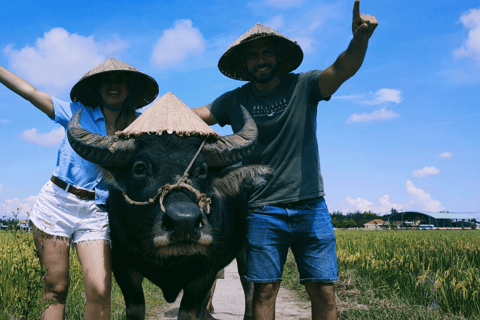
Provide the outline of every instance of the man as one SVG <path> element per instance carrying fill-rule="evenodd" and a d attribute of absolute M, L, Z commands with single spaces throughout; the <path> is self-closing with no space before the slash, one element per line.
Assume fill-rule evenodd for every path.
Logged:
<path fill-rule="evenodd" d="M 337 319 L 333 282 L 337 281 L 335 238 L 328 210 L 324 198 L 323 180 L 321 175 L 316 134 L 317 103 L 322 100 L 328 101 L 342 83 L 355 74 L 363 63 L 369 39 L 378 24 L 376 17 L 360 14 L 358 0 L 354 3 L 352 27 L 353 38 L 348 47 L 333 64 L 323 71 L 315 70 L 299 74 L 289 73 L 298 67 L 303 59 L 303 52 L 296 42 L 265 26 L 257 24 L 233 43 L 221 58 L 218 65 L 221 72 L 230 78 L 251 81 L 245 85 L 222 95 L 210 105 L 194 109 L 197 114 L 210 125 L 217 123 L 221 125 L 230 124 L 235 133 L 243 126 L 240 106 L 244 106 L 254 118 L 259 130 L 258 143 L 252 154 L 243 164 L 268 164 L 273 170 L 273 177 L 266 185 L 252 194 L 249 205 L 250 211 L 247 217 L 247 280 L 254 282 L 253 318 L 263 320 L 275 318 L 275 301 L 280 285 L 282 272 L 289 247 L 295 256 L 301 279 L 312 302 L 312 319 Z"/>

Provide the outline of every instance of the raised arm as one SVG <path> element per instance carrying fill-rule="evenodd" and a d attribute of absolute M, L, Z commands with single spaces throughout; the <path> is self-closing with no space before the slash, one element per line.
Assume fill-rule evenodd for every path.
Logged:
<path fill-rule="evenodd" d="M 29 83 L 11 72 L 0 66 L 0 82 L 8 88 L 23 98 L 29 101 L 36 107 L 43 112 L 52 119 L 55 117 L 54 110 L 52 99 L 50 95 L 36 89 Z"/>
<path fill-rule="evenodd" d="M 333 64 L 322 72 L 319 79 L 319 85 L 320 91 L 324 97 L 330 97 L 345 81 L 351 77 L 358 71 L 362 64 L 366 53 L 369 38 L 370 38 L 378 24 L 377 19 L 373 16 L 361 14 L 359 8 L 360 2 L 359 0 L 355 0 L 353 11 L 353 17 L 352 26 L 353 38 L 348 47 L 337 59 Z"/>
<path fill-rule="evenodd" d="M 200 107 L 191 109 L 205 122 L 209 125 L 212 125 L 217 124 L 217 121 L 213 115 L 210 111 L 207 106 L 204 106 Z"/>

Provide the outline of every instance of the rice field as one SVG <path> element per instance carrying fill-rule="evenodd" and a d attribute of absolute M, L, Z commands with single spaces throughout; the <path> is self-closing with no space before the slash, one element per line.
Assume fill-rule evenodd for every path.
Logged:
<path fill-rule="evenodd" d="M 373 278 L 381 285 L 388 285 L 416 305 L 422 305 L 439 310 L 444 313 L 452 314 L 469 318 L 480 318 L 480 232 L 473 230 L 452 230 L 370 231 L 336 230 L 338 265 L 350 267 L 360 271 L 363 276 Z"/>
<path fill-rule="evenodd" d="M 43 276 L 46 270 L 42 268 L 36 255 L 32 235 L 22 231 L 12 232 L 0 231 L 0 320 L 27 319 L 39 319 L 42 311 L 42 303 L 41 298 L 43 287 Z M 83 319 L 86 302 L 81 266 L 75 252 L 70 253 L 69 289 L 66 307 L 66 320 L 72 320 Z M 114 320 L 125 319 L 125 306 L 122 293 L 114 280 L 112 286 L 112 306 L 110 319 Z M 146 279 L 143 285 L 144 287 L 147 311 L 165 303 L 160 290 Z"/>
<path fill-rule="evenodd" d="M 41 302 L 41 297 L 43 285 L 43 276 L 46 270 L 40 266 L 38 257 L 36 255 L 32 235 L 22 231 L 16 231 L 12 232 L 0 232 L 0 315 L 0 319 L 8 315 L 17 317 L 21 319 L 31 318 L 32 319 L 38 319 L 42 309 Z M 75 255 L 70 255 L 70 292 L 79 294 L 84 290 L 83 285 L 83 278 L 79 261 Z"/>
<path fill-rule="evenodd" d="M 337 252 L 339 268 L 351 268 L 357 270 L 362 277 L 368 277 L 380 286 L 387 286 L 405 297 L 411 304 L 420 305 L 438 310 L 442 313 L 455 315 L 469 319 L 480 319 L 480 232 L 472 230 L 370 231 L 336 230 L 337 242 Z M 32 236 L 23 232 L 0 232 L 0 319 L 38 319 L 41 312 L 42 277 L 45 271 L 40 266 L 35 253 Z M 67 319 L 82 319 L 85 301 L 82 272 L 76 254 L 71 254 L 70 284 L 69 295 L 67 302 Z M 124 315 L 123 297 L 114 282 L 112 298 L 112 319 L 122 319 Z M 153 284 L 145 283 L 146 290 L 147 308 L 163 303 L 161 293 Z"/>

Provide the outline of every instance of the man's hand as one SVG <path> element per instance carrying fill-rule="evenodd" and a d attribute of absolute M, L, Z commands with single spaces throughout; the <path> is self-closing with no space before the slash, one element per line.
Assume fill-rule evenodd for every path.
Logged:
<path fill-rule="evenodd" d="M 353 19 L 352 26 L 353 36 L 355 40 L 366 41 L 370 38 L 378 24 L 377 19 L 373 16 L 362 14 L 360 14 L 360 10 L 359 8 L 360 4 L 360 0 L 355 0 L 353 11 Z"/>
<path fill-rule="evenodd" d="M 358 71 L 362 64 L 365 56 L 368 45 L 368 41 L 378 24 L 377 19 L 373 16 L 361 14 L 359 8 L 360 4 L 360 0 L 355 0 L 353 11 L 353 20 L 352 24 L 353 38 L 346 51 L 342 52 L 334 63 L 320 74 L 318 85 L 321 93 L 323 97 L 330 97 L 345 81 L 351 77 Z"/>

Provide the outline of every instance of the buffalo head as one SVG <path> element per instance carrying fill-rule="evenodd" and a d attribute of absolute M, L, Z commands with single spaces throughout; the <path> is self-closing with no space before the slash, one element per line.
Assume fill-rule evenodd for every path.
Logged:
<path fill-rule="evenodd" d="M 221 239 L 222 227 L 226 216 L 217 213 L 224 207 L 225 199 L 245 198 L 247 193 L 262 181 L 268 173 L 268 169 L 260 166 L 240 167 L 230 166 L 239 162 L 253 150 L 257 137 L 257 128 L 249 113 L 243 109 L 245 127 L 237 133 L 219 138 L 210 137 L 182 136 L 171 134 L 143 134 L 136 137 L 106 136 L 91 133 L 82 128 L 80 122 L 80 111 L 73 116 L 68 126 L 68 138 L 71 146 L 80 156 L 103 167 L 106 179 L 110 184 L 109 212 L 111 225 L 119 237 L 130 240 L 124 242 L 134 250 L 140 245 L 148 245 L 150 257 L 197 254 L 207 254 L 207 249 L 216 237 Z M 210 214 L 210 205 L 214 212 Z"/>

